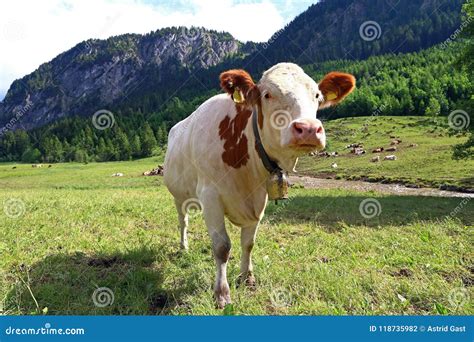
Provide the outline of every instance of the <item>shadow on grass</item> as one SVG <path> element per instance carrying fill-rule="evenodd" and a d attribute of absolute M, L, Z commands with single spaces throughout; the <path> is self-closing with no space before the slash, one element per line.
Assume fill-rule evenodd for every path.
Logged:
<path fill-rule="evenodd" d="M 15 285 L 6 298 L 4 308 L 5 312 L 25 314 L 41 314 L 46 312 L 50 314 L 74 315 L 163 315 L 170 314 L 173 308 L 182 304 L 181 297 L 186 294 L 191 294 L 205 286 L 199 276 L 191 272 L 186 272 L 186 279 L 175 281 L 172 286 L 165 284 L 164 271 L 161 261 L 166 259 L 185 268 L 190 263 L 185 254 L 177 253 L 157 254 L 157 249 L 144 248 L 124 253 L 89 255 L 79 252 L 72 254 L 61 253 L 50 255 L 30 266 L 21 265 L 8 275 Z"/>
<path fill-rule="evenodd" d="M 473 225 L 473 209 L 474 201 L 464 198 L 451 198 L 420 196 L 398 196 L 370 197 L 369 193 L 367 196 L 317 196 L 312 195 L 304 196 L 299 195 L 291 197 L 286 201 L 280 201 L 277 205 L 270 203 L 267 208 L 264 222 L 299 223 L 307 223 L 311 222 L 319 224 L 330 231 L 338 230 L 342 224 L 350 225 L 375 227 L 391 225 L 403 225 L 419 221 L 441 222 L 449 218 L 459 219 L 464 224 Z"/>

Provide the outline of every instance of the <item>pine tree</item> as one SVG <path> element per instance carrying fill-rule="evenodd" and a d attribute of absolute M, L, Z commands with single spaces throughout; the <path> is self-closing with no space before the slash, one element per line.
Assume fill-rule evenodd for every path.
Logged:
<path fill-rule="evenodd" d="M 153 152 L 154 148 L 156 148 L 157 144 L 157 142 L 153 132 L 149 124 L 147 122 L 141 132 L 141 139 L 142 143 L 141 146 L 142 156 L 144 157 L 151 156 Z"/>

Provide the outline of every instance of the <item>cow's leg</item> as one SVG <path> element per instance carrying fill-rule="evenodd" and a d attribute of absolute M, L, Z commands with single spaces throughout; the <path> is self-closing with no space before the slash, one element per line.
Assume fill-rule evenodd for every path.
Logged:
<path fill-rule="evenodd" d="M 187 237 L 188 223 L 188 213 L 184 211 L 183 206 L 183 202 L 176 199 L 175 198 L 175 203 L 178 214 L 179 225 L 180 233 L 180 245 L 183 250 L 188 250 L 188 241 Z"/>
<path fill-rule="evenodd" d="M 240 274 L 240 280 L 250 287 L 255 287 L 255 278 L 253 274 L 253 267 L 251 258 L 251 254 L 255 241 L 258 226 L 258 222 L 257 224 L 241 228 L 241 244 L 242 252 Z"/>
<path fill-rule="evenodd" d="M 223 308 L 226 304 L 231 303 L 230 290 L 227 280 L 227 263 L 229 259 L 231 247 L 231 242 L 225 228 L 224 213 L 224 209 L 216 190 L 212 188 L 205 188 L 201 193 L 199 198 L 203 207 L 203 216 L 210 236 L 212 241 L 214 255 L 216 263 L 216 279 L 214 289 L 218 307 Z"/>

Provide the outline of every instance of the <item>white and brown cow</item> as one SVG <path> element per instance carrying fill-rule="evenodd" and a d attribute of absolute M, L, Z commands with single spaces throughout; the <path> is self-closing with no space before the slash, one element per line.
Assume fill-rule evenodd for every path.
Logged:
<path fill-rule="evenodd" d="M 201 105 L 196 111 L 171 129 L 165 161 L 164 182 L 174 197 L 178 212 L 182 248 L 188 249 L 187 233 L 188 221 L 187 202 L 194 201 L 200 205 L 212 244 L 217 267 L 216 281 L 214 289 L 218 306 L 222 308 L 231 301 L 226 270 L 231 248 L 231 242 L 225 228 L 225 217 L 241 229 L 241 279 L 252 286 L 256 281 L 252 273 L 251 253 L 254 243 L 258 225 L 263 216 L 267 200 L 266 181 L 269 175 L 256 148 L 256 136 L 252 124 L 252 115 L 256 116 L 255 127 L 267 156 L 285 171 L 294 170 L 298 157 L 311 151 L 324 149 L 326 137 L 322 123 L 316 117 L 317 110 L 337 104 L 355 88 L 355 78 L 349 74 L 334 72 L 328 74 L 317 84 L 298 66 L 291 63 L 280 63 L 266 71 L 257 85 L 245 70 L 230 70 L 220 75 L 220 85 L 226 93 L 214 96 Z"/>

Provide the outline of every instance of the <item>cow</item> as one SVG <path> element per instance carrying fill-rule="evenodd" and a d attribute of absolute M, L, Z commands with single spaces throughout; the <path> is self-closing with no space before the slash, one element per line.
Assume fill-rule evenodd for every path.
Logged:
<path fill-rule="evenodd" d="M 241 228 L 241 244 L 242 252 L 239 281 L 249 286 L 255 286 L 251 254 L 255 241 L 258 226 L 263 216 L 268 199 L 266 183 L 273 170 L 268 165 L 285 172 L 294 170 L 299 156 L 325 149 L 326 137 L 322 122 L 316 118 L 317 110 L 332 106 L 343 100 L 355 88 L 355 77 L 349 74 L 338 72 L 330 72 L 318 84 L 297 65 L 292 63 L 280 63 L 265 71 L 257 85 L 245 70 L 236 69 L 223 72 L 220 76 L 220 84 L 225 93 L 214 96 L 206 101 L 189 116 L 175 125 L 170 131 L 164 166 L 164 182 L 173 196 L 177 210 L 181 237 L 181 248 L 188 250 L 187 238 L 189 207 L 200 208 L 212 242 L 212 248 L 217 267 L 214 289 L 218 309 L 232 302 L 226 272 L 232 244 L 225 228 L 225 216 L 232 223 Z"/>

